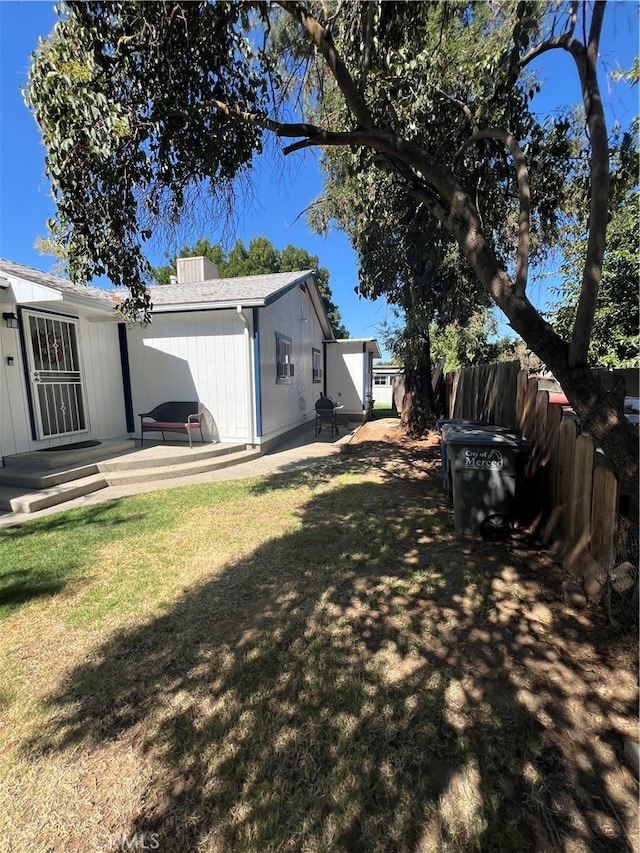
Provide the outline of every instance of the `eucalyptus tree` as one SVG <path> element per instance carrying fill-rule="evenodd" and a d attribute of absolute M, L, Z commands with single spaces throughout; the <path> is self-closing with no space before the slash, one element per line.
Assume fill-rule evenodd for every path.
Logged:
<path fill-rule="evenodd" d="M 640 367 L 638 277 L 640 266 L 640 247 L 638 241 L 640 230 L 640 211 L 638 191 L 638 178 L 640 170 L 637 134 L 625 133 L 611 151 L 612 179 L 610 217 L 607 227 L 607 244 L 603 259 L 602 278 L 595 307 L 593 327 L 589 343 L 589 358 L 592 363 L 612 367 Z M 576 273 L 584 264 L 587 248 L 587 224 L 582 214 L 586 206 L 580 203 L 584 196 L 584 179 L 576 182 L 577 202 L 574 207 L 576 215 L 567 225 L 562 241 L 561 285 L 556 294 L 558 298 L 551 313 L 552 323 L 560 334 L 569 335 L 575 323 L 580 294 Z"/>
<path fill-rule="evenodd" d="M 363 25 L 357 6 L 351 6 L 352 15 L 342 15 L 333 29 L 333 37 L 357 79 L 379 98 L 379 88 L 387 89 L 394 61 L 401 67 L 395 69 L 394 123 L 413 128 L 440 126 L 441 134 L 428 140 L 431 152 L 443 161 L 451 157 L 451 140 L 468 103 L 491 104 L 492 121 L 508 127 L 536 153 L 530 175 L 532 203 L 530 260 L 538 261 L 557 239 L 559 224 L 557 212 L 566 192 L 566 159 L 571 147 L 564 122 L 538 123 L 529 102 L 540 86 L 530 75 L 514 86 L 506 98 L 497 82 L 493 64 L 509 43 L 509 29 L 498 25 L 496 11 L 481 2 L 451 5 L 417 4 L 409 11 L 394 4 L 369 4 L 366 26 L 384 34 L 386 52 L 363 50 Z M 486 327 L 490 298 L 446 229 L 431 215 L 423 200 L 413 196 L 399 164 L 387 163 L 383 173 L 378 153 L 326 148 L 320 161 L 325 178 L 322 194 L 311 207 L 308 216 L 313 228 L 324 233 L 334 226 L 346 231 L 359 259 L 359 291 L 373 297 L 384 294 L 388 301 L 400 308 L 406 323 L 396 326 L 390 340 L 395 354 L 404 364 L 408 403 L 403 410 L 403 419 L 415 435 L 432 423 L 430 335 L 455 337 L 465 353 L 472 338 L 463 333 L 469 325 Z M 491 231 L 503 257 L 508 257 L 517 225 L 519 195 L 501 146 L 486 145 L 484 159 L 459 157 L 458 170 L 462 183 L 484 190 L 475 194 L 485 228 Z M 326 111 L 348 128 L 349 116 L 339 98 L 332 97 L 325 84 L 322 102 L 311 100 L 310 110 L 319 120 Z M 481 358 L 493 352 L 481 335 L 471 350 Z M 278 42 L 292 44 L 295 35 L 289 26 Z M 506 3 L 499 17 L 507 20 L 512 10 Z M 420 49 L 416 56 L 415 33 L 420 31 Z M 403 77 L 402 70 L 409 64 L 415 73 Z M 448 369 L 460 362 L 458 352 Z M 304 53 L 304 43 L 298 49 L 298 58 Z M 313 58 L 309 56 L 309 67 L 314 70 Z M 531 10 L 540 15 L 542 6 Z"/>
<path fill-rule="evenodd" d="M 281 153 L 290 155 L 308 148 L 347 147 L 394 174 L 455 242 L 481 284 L 518 333 L 556 375 L 572 403 L 629 487 L 637 491 L 638 467 L 636 436 L 618 404 L 607 396 L 588 368 L 588 351 L 602 267 L 609 202 L 608 136 L 598 76 L 598 56 L 606 3 L 491 3 L 482 36 L 467 48 L 478 70 L 496 78 L 492 91 L 476 101 L 447 77 L 444 90 L 429 72 L 452 62 L 446 38 L 425 55 L 423 35 L 428 22 L 422 7 L 437 6 L 458 22 L 462 45 L 469 14 L 468 4 L 372 3 L 304 4 L 290 0 L 273 3 L 173 2 L 146 4 L 131 2 L 72 2 L 62 6 L 54 32 L 35 52 L 26 93 L 47 147 L 46 164 L 58 210 L 51 228 L 68 250 L 72 275 L 79 280 L 105 273 L 116 283 L 130 286 L 129 309 L 148 311 L 147 266 L 142 248 L 157 221 L 175 221 L 189 204 L 191 187 L 218 200 L 224 215 L 233 199 L 234 181 L 248 174 L 253 157 L 261 153 L 268 138 L 290 140 Z M 500 123 L 518 112 L 500 106 L 529 96 L 524 84 L 532 60 L 553 49 L 571 56 L 583 95 L 584 117 L 590 142 L 589 230 L 576 317 L 570 338 L 560 337 L 526 295 L 533 221 L 552 214 L 544 187 L 535 192 L 529 177 L 529 162 L 536 157 L 534 138 L 521 145 L 521 129 Z M 292 94 L 270 51 L 269 39 L 275 14 L 287 15 L 311 47 L 326 79 L 332 80 L 331 98 L 318 121 L 291 120 Z M 512 223 L 511 202 L 503 195 L 506 183 L 516 188 L 518 209 L 507 256 L 503 241 L 484 218 L 491 205 L 503 205 L 505 222 Z M 428 88 L 431 100 L 406 119 L 396 107 Z M 340 50 L 349 33 L 366 61 L 352 69 Z M 312 96 L 321 104 L 325 88 L 309 75 L 301 84 L 315 87 Z M 483 163 L 483 171 L 494 180 L 470 184 L 476 163 Z M 334 123 L 333 108 L 337 92 L 342 103 Z M 494 46 L 495 31 L 509 34 Z M 400 27 L 411 32 L 411 40 L 397 34 Z"/>

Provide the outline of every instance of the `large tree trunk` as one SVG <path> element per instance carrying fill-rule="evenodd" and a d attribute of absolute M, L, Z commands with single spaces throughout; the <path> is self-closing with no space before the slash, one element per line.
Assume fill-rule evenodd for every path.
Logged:
<path fill-rule="evenodd" d="M 573 37 L 578 4 L 570 4 L 569 27 L 565 32 L 532 49 L 522 61 L 522 67 L 547 50 L 561 48 L 569 51 L 575 60 L 582 88 L 586 122 L 592 141 L 588 262 L 584 272 L 578 323 L 571 346 L 560 338 L 525 296 L 526 276 L 514 283 L 498 261 L 471 198 L 459 184 L 450 169 L 435 160 L 427 149 L 392 132 L 377 129 L 367 105 L 337 52 L 329 33 L 297 2 L 280 2 L 281 6 L 300 22 L 325 60 L 356 120 L 357 129 L 347 132 L 332 132 L 310 125 L 288 125 L 262 121 L 262 125 L 283 137 L 304 137 L 283 151 L 289 153 L 311 146 L 333 145 L 371 148 L 383 154 L 404 177 L 409 191 L 422 200 L 430 211 L 454 237 L 485 288 L 508 318 L 512 327 L 556 375 L 575 410 L 612 463 L 625 489 L 636 495 L 638 491 L 638 442 L 636 432 L 627 421 L 620 405 L 610 398 L 591 374 L 585 362 L 602 264 L 608 201 L 608 158 L 606 125 L 597 79 L 597 57 L 605 3 L 594 3 L 590 32 L 585 46 Z M 526 243 L 519 242 L 518 256 L 526 255 Z"/>
<path fill-rule="evenodd" d="M 417 340 L 408 342 L 404 374 L 405 394 L 402 412 L 401 423 L 409 435 L 418 438 L 434 428 L 436 417 L 435 406 L 432 383 L 430 343 L 428 334 L 419 336 Z"/>
<path fill-rule="evenodd" d="M 525 296 L 519 297 L 504 284 L 508 277 L 485 244 L 481 251 L 467 255 L 478 275 L 509 320 L 511 326 L 554 374 L 560 383 L 570 403 L 613 466 L 625 490 L 634 495 L 638 493 L 639 474 L 638 455 L 638 433 L 625 417 L 618 395 L 607 393 L 586 364 L 571 364 L 569 346 L 542 317 Z"/>

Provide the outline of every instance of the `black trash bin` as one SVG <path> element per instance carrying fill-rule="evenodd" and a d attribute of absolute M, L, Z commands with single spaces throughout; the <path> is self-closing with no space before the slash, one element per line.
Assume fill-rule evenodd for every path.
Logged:
<path fill-rule="evenodd" d="M 465 428 L 482 427 L 485 423 L 479 420 L 456 418 L 450 419 L 438 419 L 436 422 L 436 428 L 440 433 L 441 437 L 440 450 L 441 454 L 442 476 L 442 490 L 448 494 L 449 490 L 448 479 L 448 471 L 446 445 L 446 437 L 448 428 Z"/>
<path fill-rule="evenodd" d="M 483 523 L 490 519 L 498 521 L 510 522 L 513 514 L 518 476 L 523 467 L 523 462 L 530 449 L 530 444 L 513 433 L 502 433 L 485 429 L 451 430 L 447 437 L 447 456 L 453 495 L 454 527 L 457 532 L 472 535 L 482 534 Z"/>
<path fill-rule="evenodd" d="M 453 421 L 443 424 L 441 431 L 442 438 L 441 443 L 441 454 L 443 470 L 442 473 L 443 489 L 446 493 L 449 500 L 452 500 L 452 491 L 451 474 L 449 470 L 447 448 L 447 442 L 450 435 L 459 431 L 464 431 L 472 429 L 480 429 L 495 434 L 505 434 L 514 435 L 510 429 L 504 426 L 488 424 L 484 422 L 464 421 Z"/>

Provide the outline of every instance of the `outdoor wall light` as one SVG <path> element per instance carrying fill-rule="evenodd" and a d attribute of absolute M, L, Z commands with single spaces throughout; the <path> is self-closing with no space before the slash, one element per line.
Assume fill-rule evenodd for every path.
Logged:
<path fill-rule="evenodd" d="M 6 323 L 7 328 L 12 329 L 18 329 L 18 320 L 16 314 L 13 312 L 3 312 L 2 316 Z"/>

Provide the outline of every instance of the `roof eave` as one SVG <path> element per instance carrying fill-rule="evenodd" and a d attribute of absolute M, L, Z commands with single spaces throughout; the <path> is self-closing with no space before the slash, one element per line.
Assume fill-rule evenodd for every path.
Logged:
<path fill-rule="evenodd" d="M 223 302 L 172 303 L 166 304 L 154 305 L 150 312 L 154 314 L 205 311 L 228 310 L 234 310 L 239 306 L 243 308 L 265 307 L 265 299 L 255 299 L 249 300 L 245 299 L 243 300 L 231 300 Z"/>

